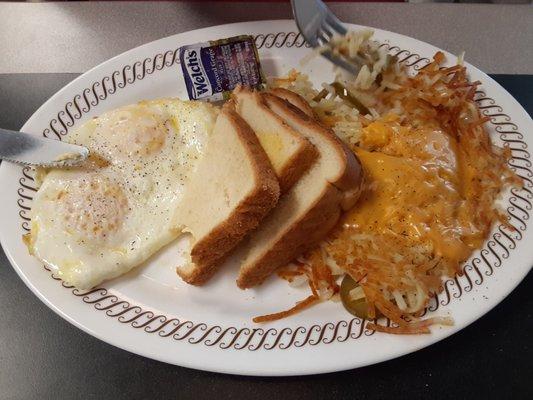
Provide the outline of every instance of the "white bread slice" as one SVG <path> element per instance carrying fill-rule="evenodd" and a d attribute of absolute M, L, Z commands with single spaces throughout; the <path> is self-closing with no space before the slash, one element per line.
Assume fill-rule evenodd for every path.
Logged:
<path fill-rule="evenodd" d="M 236 111 L 250 126 L 254 131 L 271 162 L 280 184 L 281 193 L 288 191 L 309 168 L 318 157 L 318 152 L 310 142 L 296 132 L 271 110 L 267 107 L 259 93 L 243 87 L 237 87 L 234 91 L 232 97 Z"/>
<path fill-rule="evenodd" d="M 362 168 L 356 156 L 330 131 L 290 103 L 272 94 L 261 94 L 266 105 L 296 131 L 311 141 L 319 151 L 320 157 L 310 169 L 292 188 L 286 195 L 282 196 L 276 208 L 266 217 L 257 230 L 252 233 L 249 240 L 238 247 L 237 256 L 242 260 L 237 283 L 240 288 L 249 288 L 261 283 L 279 267 L 285 265 L 307 250 L 311 248 L 324 238 L 337 222 L 343 209 L 351 208 L 359 197 L 362 181 Z M 301 98 L 297 101 L 306 101 Z"/>
<path fill-rule="evenodd" d="M 241 240 L 250 230 L 254 229 L 263 218 L 277 203 L 280 191 L 278 182 L 269 160 L 253 131 L 235 112 L 228 108 L 224 108 L 217 118 L 213 132 L 207 144 L 206 151 L 195 173 L 189 182 L 182 202 L 183 206 L 175 216 L 177 224 L 187 227 L 183 230 L 191 233 L 193 240 L 189 263 L 176 269 L 183 280 L 190 284 L 201 285 L 214 274 L 224 258 Z"/>

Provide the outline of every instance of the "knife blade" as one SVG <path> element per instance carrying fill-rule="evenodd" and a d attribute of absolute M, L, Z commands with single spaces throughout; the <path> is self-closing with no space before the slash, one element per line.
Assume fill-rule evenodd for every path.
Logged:
<path fill-rule="evenodd" d="M 48 139 L 34 135 L 0 128 L 0 159 L 25 165 L 45 167 L 69 167 L 79 164 L 87 158 L 89 154 L 89 150 L 82 146 L 66 143 L 58 140 Z"/>

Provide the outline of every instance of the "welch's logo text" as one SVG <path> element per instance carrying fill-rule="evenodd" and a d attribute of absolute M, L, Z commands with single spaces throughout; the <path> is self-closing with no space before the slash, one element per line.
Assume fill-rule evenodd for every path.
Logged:
<path fill-rule="evenodd" d="M 199 49 L 186 49 L 183 58 L 187 72 L 193 84 L 192 90 L 194 98 L 198 98 L 211 96 L 212 90 L 208 77 L 199 57 Z"/>

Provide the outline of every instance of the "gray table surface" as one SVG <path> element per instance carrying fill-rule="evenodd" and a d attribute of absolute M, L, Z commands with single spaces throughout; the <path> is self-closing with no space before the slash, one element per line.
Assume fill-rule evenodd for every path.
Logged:
<path fill-rule="evenodd" d="M 509 396 L 515 399 L 533 399 L 533 386 L 529 382 L 533 368 L 533 350 L 530 342 L 533 326 L 532 307 L 533 278 L 531 274 L 514 292 L 491 312 L 461 332 L 427 349 L 386 363 L 357 370 L 319 376 L 269 379 L 240 377 L 202 372 L 168 365 L 128 353 L 93 338 L 63 320 L 44 305 L 22 283 L 0 250 L 0 399 L 145 399 L 149 397 L 166 398 L 345 398 L 470 398 L 497 399 Z M 215 6 L 159 3 L 35 4 L 0 4 L 0 126 L 16 130 L 51 95 L 83 71 L 111 56 L 145 42 L 175 33 L 220 23 L 259 19 L 288 17 L 288 8 L 284 4 L 260 5 L 227 4 Z M 531 49 L 527 46 L 532 37 L 531 8 L 491 6 L 436 5 L 338 4 L 333 8 L 347 20 L 404 33 L 455 52 L 465 48 L 471 55 L 470 60 L 489 72 L 533 74 Z M 533 107 L 533 77 L 499 76 L 494 77 L 516 97 L 531 114 Z M 481 39 L 461 38 L 480 27 L 485 32 Z M 494 48 L 506 53 L 505 62 L 494 62 Z M 486 23 L 496 17 L 499 25 Z"/>
<path fill-rule="evenodd" d="M 291 18 L 290 7 L 287 3 L 199 2 L 192 3 L 146 2 L 87 2 L 83 3 L 69 2 L 65 3 L 0 3 L 0 73 L 82 72 L 119 53 L 147 42 L 181 32 L 220 24 L 254 20 Z M 532 74 L 533 47 L 531 43 L 533 36 L 533 9 L 531 5 L 461 4 L 330 3 L 331 8 L 345 21 L 393 31 L 425 41 L 456 54 L 466 50 L 466 60 L 488 73 L 519 74 Z"/>

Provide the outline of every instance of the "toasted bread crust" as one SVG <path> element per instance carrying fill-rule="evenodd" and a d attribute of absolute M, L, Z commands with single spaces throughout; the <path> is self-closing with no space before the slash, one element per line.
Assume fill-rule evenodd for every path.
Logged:
<path fill-rule="evenodd" d="M 310 117 L 303 111 L 290 102 L 268 93 L 263 94 L 266 104 L 273 107 L 280 111 L 287 117 L 295 121 L 300 125 L 313 130 L 318 134 L 330 141 L 337 151 L 340 157 L 343 161 L 342 173 L 337 177 L 331 180 L 332 184 L 341 190 L 344 194 L 341 204 L 344 210 L 348 210 L 354 206 L 360 195 L 363 179 L 363 172 L 361 164 L 357 157 L 331 130 L 324 127 L 313 118 Z M 297 94 L 282 88 L 283 91 L 292 93 L 291 97 L 295 98 L 299 97 L 299 102 L 304 102 L 306 101 Z"/>
<path fill-rule="evenodd" d="M 238 288 L 244 289 L 259 285 L 280 266 L 286 265 L 299 255 L 315 246 L 336 224 L 341 214 L 340 202 L 343 194 L 333 185 L 327 184 L 322 193 L 310 207 L 306 213 L 275 239 L 276 245 L 267 249 L 263 255 L 254 263 L 241 268 L 237 281 Z"/>
<path fill-rule="evenodd" d="M 281 193 L 286 193 L 312 165 L 319 155 L 314 145 L 304 138 L 294 132 L 293 137 L 299 144 L 299 148 L 284 164 L 281 170 L 277 175 L 280 187 Z M 252 95 L 260 108 L 263 112 L 268 114 L 280 124 L 288 128 L 286 130 L 292 132 L 292 129 L 277 115 L 268 108 L 260 94 L 242 86 L 238 86 L 234 91 L 232 97 L 232 107 L 237 109 L 236 98 L 241 94 L 248 94 Z"/>
<path fill-rule="evenodd" d="M 316 114 L 312 108 L 309 104 L 303 97 L 296 93 L 284 88 L 275 88 L 268 91 L 271 92 L 270 93 L 290 103 L 311 118 L 317 120 L 318 118 Z"/>
<path fill-rule="evenodd" d="M 240 241 L 249 231 L 255 228 L 264 217 L 277 203 L 280 193 L 279 183 L 273 171 L 268 157 L 261 146 L 254 132 L 238 114 L 226 107 L 222 112 L 232 121 L 239 138 L 251 159 L 257 184 L 254 190 L 241 201 L 226 220 L 214 228 L 210 233 L 195 244 L 191 252 L 191 258 L 196 267 L 188 275 L 177 269 L 178 274 L 188 283 L 195 285 L 200 285 L 206 282 L 216 271 L 225 257 Z"/>

